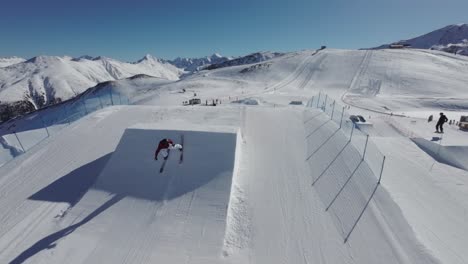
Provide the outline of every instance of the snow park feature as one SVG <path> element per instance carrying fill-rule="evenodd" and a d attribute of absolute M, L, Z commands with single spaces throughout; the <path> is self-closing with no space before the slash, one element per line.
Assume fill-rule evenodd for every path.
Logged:
<path fill-rule="evenodd" d="M 468 171 L 462 168 L 466 158 L 467 133 L 452 122 L 444 125 L 444 134 L 434 134 L 436 122 L 428 122 L 428 116 L 443 113 L 452 121 L 466 115 L 468 59 L 436 51 L 404 49 L 380 50 L 341 50 L 328 48 L 285 53 L 260 62 L 196 71 L 173 81 L 143 75 L 104 83 L 92 88 L 87 94 L 102 91 L 103 108 L 97 96 L 85 102 L 89 112 L 76 117 L 70 125 L 59 126 L 54 120 L 60 121 L 66 112 L 85 113 L 84 104 L 60 104 L 46 108 L 42 116 L 51 136 L 0 167 L 0 263 L 285 263 L 414 264 L 468 264 L 468 226 L 466 222 L 468 207 Z M 44 126 L 36 111 L 23 118 L 19 117 L 0 127 L 3 137 L 8 126 L 15 125 L 21 142 L 33 142 L 35 130 Z M 183 152 L 172 150 L 162 173 L 159 172 L 164 159 L 154 160 L 155 149 L 163 137 L 183 145 Z M 13 135 L 1 141 L 8 154 L 22 152 Z M 112 105 L 109 99 L 118 100 L 117 91 L 132 104 Z M 193 98 L 201 99 L 202 105 L 182 105 Z M 216 99 L 222 102 L 214 107 L 201 106 Z M 365 119 L 353 125 L 351 115 Z M 303 105 L 290 105 L 291 101 L 303 102 Z"/>
<path fill-rule="evenodd" d="M 170 130 L 160 130 L 149 124 L 126 129 L 116 149 L 105 165 L 95 183 L 65 217 L 63 221 L 73 221 L 74 224 L 39 241 L 15 258 L 11 263 L 22 263 L 60 239 L 64 240 L 54 249 L 60 251 L 74 249 L 74 255 L 86 255 L 86 262 L 97 263 L 103 256 L 103 252 L 113 252 L 106 257 L 106 262 L 117 262 L 130 253 L 125 247 L 134 244 L 140 259 L 144 259 L 148 262 L 163 261 L 169 263 L 181 263 L 187 258 L 200 261 L 220 254 L 224 236 L 231 183 L 235 165 L 236 137 L 236 129 L 222 128 L 217 132 Z M 185 140 L 185 162 L 180 164 L 174 152 L 170 155 L 164 173 L 158 173 L 160 162 L 154 160 L 154 143 L 161 138 L 178 138 L 183 133 Z M 47 261 L 66 263 L 70 256 L 59 254 L 54 257 L 47 257 Z M 45 190 L 34 196 L 35 200 L 50 199 L 52 190 Z M 96 248 L 89 252 L 89 247 L 73 248 L 78 241 Z M 77 228 L 91 221 L 89 228 Z M 203 241 L 204 245 L 201 249 L 197 241 Z M 181 254 L 172 254 L 175 249 Z M 136 239 L 142 236 L 146 239 Z"/>

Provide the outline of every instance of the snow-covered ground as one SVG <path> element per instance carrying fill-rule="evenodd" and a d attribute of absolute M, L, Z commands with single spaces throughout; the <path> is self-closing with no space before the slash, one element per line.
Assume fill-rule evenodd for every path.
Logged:
<path fill-rule="evenodd" d="M 452 120 L 466 111 L 468 60 L 434 51 L 410 50 L 392 50 L 356 51 L 327 50 L 294 52 L 259 63 L 202 71 L 176 82 L 145 78 L 117 81 L 107 89 L 115 89 L 129 97 L 133 105 L 108 107 L 83 117 L 0 168 L 0 262 L 11 263 L 383 263 L 468 263 L 468 254 L 464 248 L 468 241 L 468 173 L 466 169 L 468 133 L 447 124 L 443 135 L 433 133 L 435 123 L 427 123 L 427 115 L 445 111 Z M 341 128 L 320 110 L 304 106 L 308 100 L 319 93 L 327 95 L 328 104 L 345 105 L 347 114 L 361 114 L 370 122 L 352 133 L 348 122 Z M 178 152 L 173 150 L 163 173 L 158 173 L 162 161 L 153 161 L 155 147 L 162 137 L 170 137 L 179 142 L 179 134 L 185 134 L 184 162 L 178 165 Z M 379 173 L 376 153 L 387 155 L 381 181 L 378 185 Z M 363 149 L 362 138 L 356 136 L 365 132 L 370 135 L 372 149 Z M 183 106 L 184 102 L 198 97 L 203 105 Z M 291 105 L 290 101 L 303 101 L 304 105 Z M 3 138 L 10 136 L 3 131 Z"/>

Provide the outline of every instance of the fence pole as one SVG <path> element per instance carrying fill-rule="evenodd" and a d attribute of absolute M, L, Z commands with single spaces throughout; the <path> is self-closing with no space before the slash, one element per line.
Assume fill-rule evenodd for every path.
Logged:
<path fill-rule="evenodd" d="M 320 94 L 323 92 L 319 92 L 319 98 L 317 100 L 317 108 L 319 108 L 320 100 Z"/>
<path fill-rule="evenodd" d="M 46 126 L 44 121 L 42 117 L 42 115 L 41 117 L 39 113 L 39 118 L 40 118 L 43 124 L 43 126 L 45 129 L 47 133 L 47 137 L 51 137 L 50 136 L 47 126 Z"/>
<path fill-rule="evenodd" d="M 352 123 L 352 129 L 350 134 L 350 138 L 349 141 L 353 140 L 352 139 L 354 129 L 355 125 L 356 124 Z"/>
<path fill-rule="evenodd" d="M 101 97 L 99 94 L 98 98 L 100 103 L 101 109 L 103 109 L 103 106 Z"/>
<path fill-rule="evenodd" d="M 336 100 L 335 102 L 334 100 L 333 105 L 331 116 L 331 120 L 333 120 L 333 117 L 335 108 Z"/>
<path fill-rule="evenodd" d="M 328 95 L 326 95 L 324 105 L 323 111 L 326 112 L 326 107 L 327 103 Z"/>
<path fill-rule="evenodd" d="M 340 129 L 342 127 L 342 123 L 344 114 L 345 107 L 343 105 L 342 111 L 340 123 Z"/>
<path fill-rule="evenodd" d="M 381 170 L 378 183 L 379 185 L 381 182 L 381 180 L 383 171 L 386 158 L 386 156 L 384 156 L 383 159 L 382 163 Z"/>
<path fill-rule="evenodd" d="M 27 153 L 26 152 L 18 136 L 16 132 L 13 132 L 23 151 L 23 153 Z"/>
<path fill-rule="evenodd" d="M 307 107 L 311 107 L 313 105 L 314 97 L 313 95 L 311 99 L 308 103 L 307 106 Z"/>
<path fill-rule="evenodd" d="M 362 159 L 363 161 L 366 153 L 369 137 L 369 135 L 367 135 L 366 138 L 365 147 L 363 153 Z"/>
<path fill-rule="evenodd" d="M 113 100 L 112 91 L 113 90 L 109 88 L 110 100 L 111 98 L 111 104 L 114 105 Z"/>
<path fill-rule="evenodd" d="M 67 106 L 71 103 L 69 103 L 65 104 L 65 108 L 64 106 L 65 110 L 65 117 L 68 117 L 68 110 Z"/>
<path fill-rule="evenodd" d="M 120 106 L 121 104 L 122 106 L 122 102 L 120 93 L 118 93 L 119 97 Z"/>
<path fill-rule="evenodd" d="M 86 115 L 88 115 L 88 113 L 86 105 L 86 101 L 87 100 L 83 99 L 83 104 L 85 111 Z"/>

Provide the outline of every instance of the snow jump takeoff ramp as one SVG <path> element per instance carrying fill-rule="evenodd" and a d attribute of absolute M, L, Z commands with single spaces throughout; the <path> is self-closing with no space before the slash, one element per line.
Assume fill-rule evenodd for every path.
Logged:
<path fill-rule="evenodd" d="M 192 131 L 174 129 L 168 130 L 149 125 L 143 125 L 126 129 L 115 151 L 93 186 L 84 196 L 66 215 L 60 222 L 63 229 L 36 243 L 32 248 L 36 248 L 19 257 L 32 263 L 219 263 L 221 257 L 231 186 L 235 165 L 235 156 L 237 140 L 237 129 L 227 127 L 188 128 Z M 162 173 L 158 172 L 163 161 L 162 155 L 158 161 L 154 161 L 154 153 L 159 141 L 164 138 L 171 138 L 177 144 L 182 133 L 184 137 L 184 163 L 179 164 L 179 150 L 172 150 Z"/>
<path fill-rule="evenodd" d="M 134 127 L 126 130 L 117 148 L 96 183 L 95 187 L 112 193 L 157 201 L 170 200 L 191 192 L 212 181 L 220 181 L 227 182 L 227 195 L 229 195 L 230 185 L 234 163 L 234 159 L 236 144 L 236 132 L 214 132 L 171 130 L 156 130 L 147 127 Z M 154 153 L 159 141 L 165 138 L 170 138 L 176 143 L 180 143 L 182 134 L 185 140 L 183 153 L 184 157 L 183 163 L 179 163 L 180 151 L 176 149 L 172 149 L 164 167 L 164 171 L 160 174 L 160 168 L 165 161 L 160 153 L 158 159 L 154 161 Z"/>

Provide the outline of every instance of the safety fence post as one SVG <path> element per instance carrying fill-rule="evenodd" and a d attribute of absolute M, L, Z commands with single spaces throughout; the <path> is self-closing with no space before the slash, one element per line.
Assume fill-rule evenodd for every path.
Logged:
<path fill-rule="evenodd" d="M 384 156 L 383 159 L 381 169 L 379 178 L 378 183 L 379 185 L 381 182 L 381 180 L 383 171 L 386 158 L 386 156 Z"/>
<path fill-rule="evenodd" d="M 321 96 L 321 92 L 319 92 L 317 103 L 317 108 L 319 108 L 320 98 Z"/>
<path fill-rule="evenodd" d="M 334 100 L 333 105 L 331 116 L 331 120 L 333 120 L 333 117 L 335 108 L 336 100 Z"/>
<path fill-rule="evenodd" d="M 109 93 L 111 101 L 111 104 L 114 105 L 113 101 L 112 90 L 113 89 L 109 88 Z"/>
<path fill-rule="evenodd" d="M 343 105 L 342 111 L 340 123 L 340 129 L 342 127 L 342 123 L 344 114 L 345 107 Z"/>
<path fill-rule="evenodd" d="M 88 111 L 86 105 L 86 101 L 87 100 L 83 99 L 83 105 L 85 110 L 85 114 L 88 115 Z"/>
<path fill-rule="evenodd" d="M 369 138 L 369 134 L 368 136 L 367 134 L 366 139 L 365 145 L 363 153 L 362 160 L 364 160 L 367 148 Z"/>
<path fill-rule="evenodd" d="M 350 133 L 350 137 L 349 141 L 353 140 L 352 139 L 354 129 L 355 125 L 356 124 L 352 123 L 352 128 Z"/>
<path fill-rule="evenodd" d="M 99 95 L 98 98 L 100 103 L 101 109 L 103 109 L 102 98 L 101 100 L 101 95 Z"/>
<path fill-rule="evenodd" d="M 13 132 L 23 151 L 23 153 L 27 153 L 26 152 L 18 136 L 16 132 L 15 131 Z"/>
<path fill-rule="evenodd" d="M 328 96 L 326 93 L 324 104 L 324 108 L 322 109 L 325 113 L 326 112 L 326 108 Z"/>
<path fill-rule="evenodd" d="M 46 126 L 44 121 L 41 115 L 39 113 L 39 118 L 40 118 L 43 124 L 43 126 L 45 129 L 47 133 L 47 137 L 51 137 L 50 136 L 47 126 Z"/>

